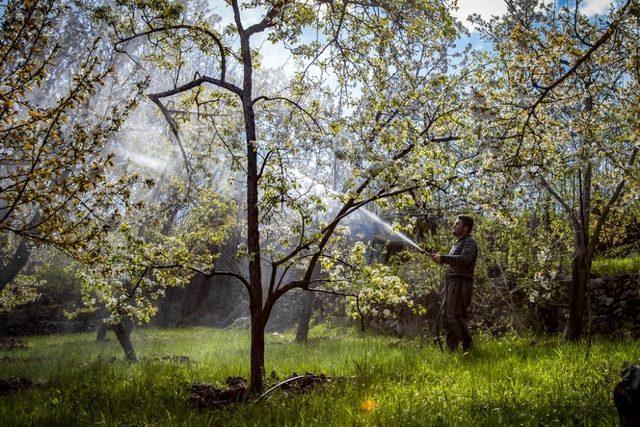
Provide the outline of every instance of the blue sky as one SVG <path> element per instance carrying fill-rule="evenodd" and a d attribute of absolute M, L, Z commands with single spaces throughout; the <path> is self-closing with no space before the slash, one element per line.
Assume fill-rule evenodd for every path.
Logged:
<path fill-rule="evenodd" d="M 475 31 L 471 23 L 467 21 L 467 17 L 472 14 L 478 14 L 487 19 L 495 15 L 499 16 L 505 13 L 507 8 L 506 3 L 502 0 L 458 0 L 458 9 L 453 11 L 454 16 L 461 20 L 471 33 L 469 38 L 463 41 L 463 43 L 470 42 L 473 46 L 480 47 L 481 43 L 478 35 Z M 287 58 L 289 58 L 289 52 L 281 45 L 273 45 L 266 40 L 262 46 L 261 52 L 263 56 L 262 64 L 269 68 L 279 68 L 287 65 Z M 581 8 L 584 13 L 590 16 L 608 12 L 614 0 L 584 0 Z M 249 11 L 243 11 L 243 20 L 247 23 L 258 22 L 262 17 L 263 12 L 255 10 Z M 557 7 L 571 6 L 575 0 L 549 0 L 555 3 Z M 223 21 L 232 20 L 232 16 L 223 16 Z M 218 10 L 218 13 L 223 12 L 224 6 Z M 285 71 L 287 70 L 291 71 L 291 67 L 284 67 Z M 213 5 L 221 0 L 212 0 Z M 227 13 L 221 13 L 223 15 Z"/>
<path fill-rule="evenodd" d="M 469 42 L 478 47 L 480 46 L 480 40 L 471 23 L 467 21 L 467 17 L 472 14 L 478 14 L 485 18 L 490 18 L 491 16 L 504 14 L 506 10 L 506 3 L 502 0 L 457 0 L 457 9 L 452 12 L 470 30 L 470 38 L 462 42 Z M 254 46 L 262 44 L 261 52 L 263 56 L 262 63 L 268 68 L 283 68 L 287 71 L 292 71 L 290 67 L 286 67 L 289 53 L 282 44 L 272 44 L 266 40 L 266 34 L 257 35 Z M 608 12 L 609 8 L 617 0 L 584 0 L 581 8 L 584 13 L 590 16 Z M 222 0 L 209 0 L 211 5 L 222 18 L 223 23 L 231 23 L 233 19 L 230 7 Z M 264 14 L 264 10 L 250 9 L 242 11 L 243 22 L 246 26 L 259 21 Z M 548 0 L 555 3 L 557 7 L 571 6 L 575 0 Z M 3 11 L 5 2 L 0 0 L 0 17 Z"/>

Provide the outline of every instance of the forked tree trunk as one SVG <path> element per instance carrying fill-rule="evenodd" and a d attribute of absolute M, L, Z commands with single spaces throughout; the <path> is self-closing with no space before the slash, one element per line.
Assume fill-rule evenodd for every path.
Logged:
<path fill-rule="evenodd" d="M 569 315 L 565 329 L 564 336 L 565 340 L 570 341 L 576 340 L 581 337 L 583 329 L 583 320 L 585 308 L 586 292 L 590 275 L 590 263 L 584 251 L 575 252 L 572 262 L 572 282 L 570 294 L 569 309 Z"/>
<path fill-rule="evenodd" d="M 310 322 L 313 312 L 313 307 L 315 299 L 315 294 L 311 291 L 304 291 L 302 297 L 302 304 L 299 313 L 299 315 L 295 341 L 299 343 L 306 343 L 308 339 L 308 334 L 309 330 Z"/>
<path fill-rule="evenodd" d="M 583 329 L 583 320 L 585 309 L 586 291 L 590 277 L 591 262 L 592 256 L 591 245 L 597 241 L 597 236 L 591 237 L 590 217 L 592 208 L 591 195 L 592 173 L 591 163 L 587 162 L 584 170 L 580 169 L 578 177 L 579 189 L 579 217 L 573 222 L 574 240 L 574 253 L 572 263 L 572 277 L 569 306 L 569 314 L 565 328 L 564 337 L 565 341 L 575 341 L 581 337 Z"/>

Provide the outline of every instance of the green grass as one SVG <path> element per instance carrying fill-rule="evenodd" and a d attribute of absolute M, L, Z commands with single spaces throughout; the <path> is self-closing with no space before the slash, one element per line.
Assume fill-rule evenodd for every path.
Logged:
<path fill-rule="evenodd" d="M 381 425 L 615 425 L 617 420 L 611 394 L 624 361 L 639 361 L 640 347 L 637 341 L 596 341 L 586 361 L 582 344 L 565 345 L 557 338 L 521 338 L 510 336 L 500 339 L 476 336 L 476 350 L 470 354 L 443 354 L 433 345 L 378 336 L 360 336 L 354 331 L 321 327 L 313 328 L 309 345 L 292 344 L 292 334 L 268 335 L 266 360 L 267 372 L 275 371 L 280 378 L 306 371 L 344 378 L 306 394 L 289 397 L 278 391 L 254 405 L 238 404 L 220 410 L 202 411 L 191 409 L 187 403 L 190 385 L 197 382 L 223 383 L 226 376 L 248 375 L 248 335 L 247 331 L 198 328 L 175 330 L 139 329 L 134 331 L 133 341 L 139 355 L 146 359 L 135 365 L 126 364 L 115 339 L 111 337 L 106 343 L 96 343 L 92 334 L 78 334 L 26 338 L 29 349 L 1 351 L 0 356 L 10 356 L 13 360 L 0 362 L 0 378 L 23 376 L 40 383 L 40 387 L 0 396 L 0 419 L 3 425 L 278 425 Z M 163 355 L 188 355 L 192 360 L 188 363 L 163 362 L 151 358 Z M 361 404 L 368 400 L 375 402 L 375 410 L 363 410 Z"/>
<path fill-rule="evenodd" d="M 640 254 L 634 254 L 634 255 L 622 258 L 598 258 L 593 261 L 592 269 L 594 273 L 603 276 L 615 276 L 615 275 L 640 273 Z"/>

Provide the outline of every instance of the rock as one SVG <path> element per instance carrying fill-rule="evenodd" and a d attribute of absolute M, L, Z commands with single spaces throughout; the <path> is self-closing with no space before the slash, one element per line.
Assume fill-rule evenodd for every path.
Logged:
<path fill-rule="evenodd" d="M 244 316 L 246 317 L 241 317 L 236 319 L 231 326 L 236 327 L 247 329 L 249 328 L 251 324 L 251 320 L 249 316 Z"/>

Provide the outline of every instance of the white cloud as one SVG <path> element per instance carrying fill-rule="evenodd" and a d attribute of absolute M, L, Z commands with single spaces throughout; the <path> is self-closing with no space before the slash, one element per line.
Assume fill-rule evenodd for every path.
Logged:
<path fill-rule="evenodd" d="M 507 12 L 507 6 L 504 0 L 458 0 L 458 10 L 452 11 L 454 16 L 461 20 L 464 25 L 469 29 L 473 31 L 474 29 L 472 24 L 467 19 L 469 15 L 478 14 L 484 18 L 487 19 L 495 15 L 500 16 Z"/>
<path fill-rule="evenodd" d="M 612 5 L 612 0 L 587 0 L 581 7 L 582 12 L 588 16 L 591 16 L 604 13 L 607 13 Z"/>
<path fill-rule="evenodd" d="M 504 0 L 458 0 L 458 10 L 452 10 L 453 15 L 462 21 L 462 22 L 469 30 L 474 31 L 474 26 L 466 19 L 473 14 L 478 14 L 484 18 L 488 19 L 495 15 L 500 16 L 507 12 L 507 6 Z M 614 0 L 586 0 L 581 5 L 581 10 L 585 15 L 590 16 L 607 13 L 614 4 Z M 574 0 L 548 0 L 549 2 L 553 1 L 556 6 L 564 6 L 568 4 L 574 4 Z"/>

